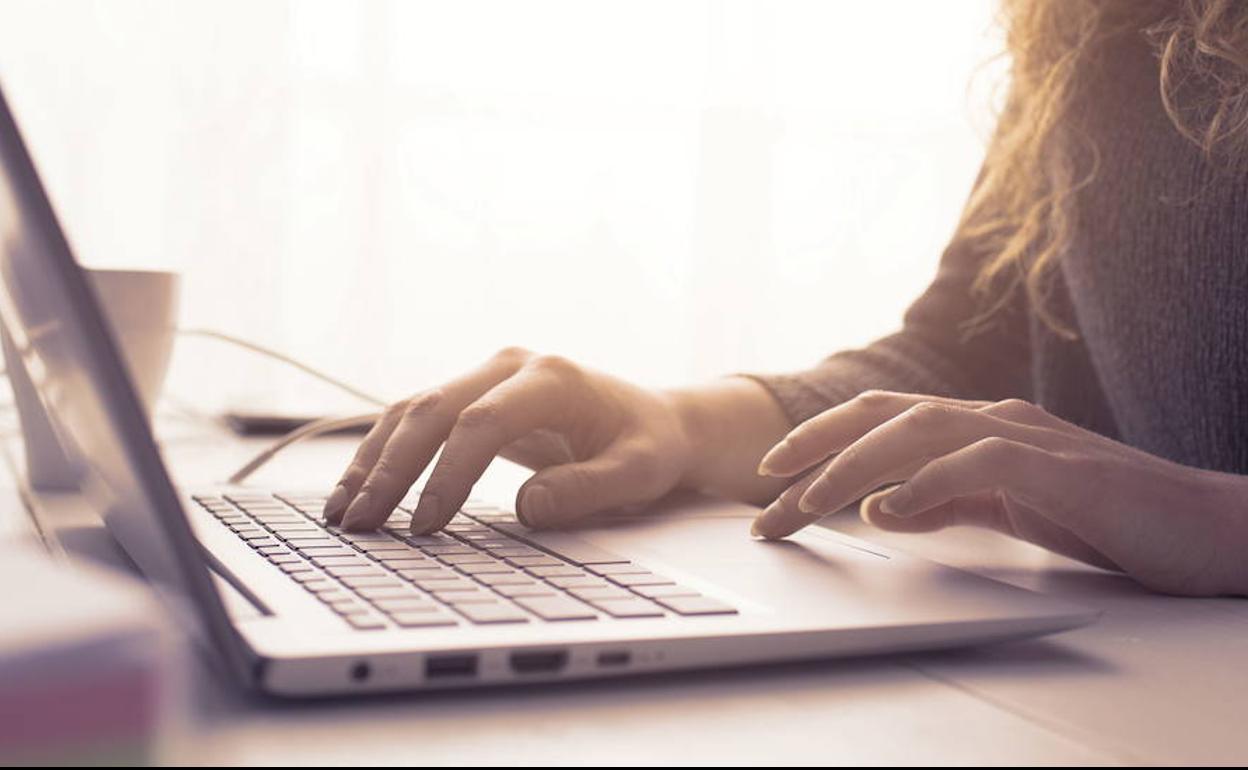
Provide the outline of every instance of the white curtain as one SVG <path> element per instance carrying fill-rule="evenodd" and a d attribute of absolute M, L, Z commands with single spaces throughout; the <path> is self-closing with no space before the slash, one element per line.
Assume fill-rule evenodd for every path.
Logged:
<path fill-rule="evenodd" d="M 987 90 L 1002 68 L 971 78 L 1000 49 L 988 0 L 860 2 L 414 2 L 109 0 L 102 2 L 0 0 L 0 75 L 80 259 L 93 266 L 176 268 L 185 278 L 183 325 L 218 328 L 277 347 L 392 398 L 438 380 L 511 343 L 563 354 L 650 384 L 678 383 L 733 371 L 795 368 L 887 332 L 930 278 L 978 166 L 989 121 Z M 256 399 L 327 397 L 296 375 L 203 340 L 184 340 L 169 387 L 206 407 Z"/>

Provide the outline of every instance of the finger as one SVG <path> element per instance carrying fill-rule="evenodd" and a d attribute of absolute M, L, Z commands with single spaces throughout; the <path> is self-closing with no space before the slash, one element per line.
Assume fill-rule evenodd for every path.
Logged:
<path fill-rule="evenodd" d="M 323 517 L 329 523 L 335 525 L 340 523 L 348 505 L 355 496 L 377 459 L 383 447 L 402 416 L 403 402 L 392 405 L 385 410 L 381 419 L 376 422 L 366 435 L 357 449 L 346 471 L 330 494 L 323 509 Z"/>
<path fill-rule="evenodd" d="M 1107 528 L 1115 525 L 1105 521 L 1105 517 L 1087 515 L 1083 506 L 1070 504 L 1071 499 L 1090 499 L 1080 490 L 1072 489 L 1071 483 L 1088 475 L 1074 473 L 1063 455 L 1031 445 L 995 437 L 986 439 L 928 464 L 881 502 L 881 510 L 898 517 L 913 516 L 957 498 L 992 490 L 1023 505 L 1054 524 L 1069 531 L 1098 551 L 1098 544 L 1106 542 Z"/>
<path fill-rule="evenodd" d="M 994 492 L 978 493 L 948 501 L 910 516 L 899 516 L 884 512 L 881 508 L 882 501 L 886 499 L 895 491 L 896 486 L 869 494 L 860 504 L 860 516 L 868 524 L 887 531 L 902 533 L 923 533 L 937 531 L 947 527 L 963 525 L 976 526 L 992 529 L 1011 535 L 1015 533 Z"/>
<path fill-rule="evenodd" d="M 503 448 L 521 437 L 562 420 L 568 408 L 569 390 L 563 377 L 549 367 L 538 365 L 526 368 L 516 376 L 498 385 L 461 411 L 447 437 L 440 456 L 423 488 L 419 502 L 413 512 L 411 527 L 412 533 L 425 533 L 439 530 L 450 521 L 470 494 L 472 486 Z"/>
<path fill-rule="evenodd" d="M 539 471 L 522 487 L 517 496 L 517 513 L 528 526 L 550 528 L 568 526 L 596 513 L 656 499 L 672 487 L 675 481 L 667 470 L 658 466 L 653 452 L 629 439 L 611 445 L 600 454 L 585 461 L 554 466 Z"/>
<path fill-rule="evenodd" d="M 916 394 L 881 391 L 866 391 L 844 403 L 811 418 L 792 430 L 764 456 L 759 468 L 759 474 L 783 477 L 792 476 L 841 451 L 875 427 L 919 404 L 927 402 L 967 408 L 987 407 L 990 402 L 962 400 Z"/>
<path fill-rule="evenodd" d="M 447 435 L 461 410 L 495 385 L 513 375 L 523 363 L 523 351 L 508 350 L 496 355 L 483 366 L 440 387 L 409 400 L 402 405 L 398 421 L 371 463 L 361 469 L 363 474 L 342 517 L 342 526 L 349 529 L 370 529 L 383 524 L 410 487 L 426 468 Z"/>
<path fill-rule="evenodd" d="M 897 488 L 882 490 L 862 500 L 860 512 L 865 522 L 890 532 L 918 533 L 962 525 L 991 529 L 1104 569 L 1118 569 L 1117 564 L 1068 529 L 1039 513 L 1029 505 L 1018 502 L 1006 488 L 995 487 L 988 489 L 978 489 L 905 514 L 885 513 L 884 503 Z M 943 459 L 933 464 L 939 469 Z M 964 452 L 971 455 L 973 449 L 967 448 Z"/>
<path fill-rule="evenodd" d="M 1068 445 L 1072 439 L 1064 433 L 1005 420 L 982 411 L 929 402 L 917 405 L 872 430 L 830 461 L 818 480 L 811 486 L 798 505 L 809 512 L 833 510 L 845 506 L 886 482 L 902 480 L 933 458 L 941 457 L 985 438 L 996 436 L 1044 447 Z"/>
<path fill-rule="evenodd" d="M 788 488 L 755 519 L 751 527 L 751 535 L 768 539 L 776 539 L 784 537 L 822 518 L 822 514 L 814 515 L 801 511 L 798 506 L 798 502 L 807 489 L 818 477 L 824 466 L 821 466 L 809 472 Z"/>
<path fill-rule="evenodd" d="M 576 457 L 566 438 L 559 433 L 541 428 L 511 443 L 499 452 L 499 456 L 535 471 L 549 466 L 574 462 Z"/>

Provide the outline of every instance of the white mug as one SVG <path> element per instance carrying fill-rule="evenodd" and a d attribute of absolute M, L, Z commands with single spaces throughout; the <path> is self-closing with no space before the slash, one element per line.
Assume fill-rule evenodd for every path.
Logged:
<path fill-rule="evenodd" d="M 154 410 L 166 377 L 176 335 L 180 294 L 180 278 L 177 273 L 160 271 L 90 269 L 87 273 L 90 279 L 142 402 L 149 414 Z"/>
<path fill-rule="evenodd" d="M 169 365 L 177 326 L 180 282 L 177 274 L 168 272 L 120 270 L 87 270 L 88 276 L 143 406 L 149 415 L 154 411 Z M 81 477 L 81 464 L 68 453 L 57 437 L 53 417 L 46 412 L 20 359 L 9 359 L 9 379 L 14 393 L 24 439 L 26 475 L 33 488 L 43 490 L 70 490 L 76 488 Z"/>

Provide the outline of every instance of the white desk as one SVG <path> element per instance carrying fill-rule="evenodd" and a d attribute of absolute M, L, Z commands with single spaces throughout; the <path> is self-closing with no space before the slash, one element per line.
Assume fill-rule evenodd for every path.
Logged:
<path fill-rule="evenodd" d="M 239 691 L 200 661 L 192 674 L 194 719 L 174 759 L 189 763 L 289 764 L 752 764 L 1245 763 L 1248 754 L 1248 601 L 1175 599 L 1147 594 L 1124 578 L 1093 570 L 991 533 L 962 529 L 921 536 L 891 536 L 869 530 L 854 517 L 842 516 L 828 525 L 1014 584 L 1065 597 L 1105 611 L 1099 624 L 1052 638 L 957 652 L 658 676 L 608 682 L 298 703 L 278 702 Z M 183 484 L 210 482 L 224 477 L 254 446 L 188 426 L 163 431 L 166 455 Z M 256 485 L 307 487 L 310 479 L 333 480 L 349 456 L 353 439 L 330 439 L 293 449 L 255 477 Z M 94 517 L 70 500 L 46 498 L 36 503 L 71 555 L 122 565 L 126 563 Z M 488 498 L 516 483 L 516 469 L 497 465 L 480 487 Z"/>

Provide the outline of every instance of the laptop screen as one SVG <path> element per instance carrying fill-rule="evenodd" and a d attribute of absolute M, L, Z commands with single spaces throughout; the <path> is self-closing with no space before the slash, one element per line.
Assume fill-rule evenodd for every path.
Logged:
<path fill-rule="evenodd" d="M 242 675 L 246 672 L 245 657 L 215 591 L 202 553 L 161 460 L 145 414 L 94 293 L 72 253 L 18 129 L 4 93 L 0 89 L 0 319 L 8 336 L 6 351 L 17 357 L 32 383 L 66 453 L 81 461 L 80 490 L 103 517 L 108 529 L 154 585 L 175 606 L 185 607 L 188 600 L 200 626 Z"/>

